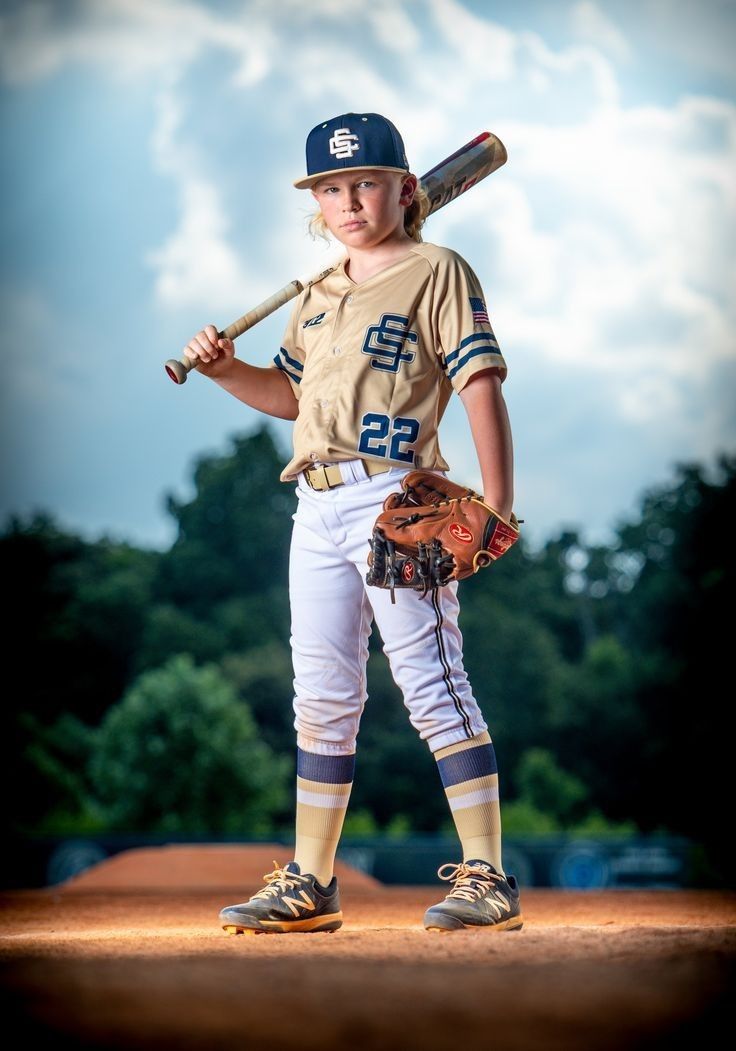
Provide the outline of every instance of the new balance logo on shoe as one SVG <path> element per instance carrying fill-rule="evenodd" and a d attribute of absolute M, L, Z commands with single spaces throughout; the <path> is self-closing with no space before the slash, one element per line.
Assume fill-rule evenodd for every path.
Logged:
<path fill-rule="evenodd" d="M 299 909 L 303 910 L 314 911 L 316 907 L 315 903 L 304 890 L 300 890 L 300 897 L 301 900 L 283 895 L 281 901 L 288 906 L 295 917 L 299 915 Z"/>

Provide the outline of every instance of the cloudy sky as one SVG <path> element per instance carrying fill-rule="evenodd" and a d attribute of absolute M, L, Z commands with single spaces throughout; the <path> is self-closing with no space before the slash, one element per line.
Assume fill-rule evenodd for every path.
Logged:
<path fill-rule="evenodd" d="M 332 253 L 304 233 L 310 199 L 291 185 L 303 172 L 305 135 L 317 122 L 347 111 L 379 111 L 403 131 L 411 166 L 419 175 L 486 127 L 505 141 L 509 163 L 476 189 L 428 221 L 425 237 L 460 251 L 481 277 L 494 327 L 510 369 L 505 389 L 515 436 L 517 511 L 536 543 L 571 524 L 595 541 L 635 508 L 644 489 L 668 480 L 677 461 L 713 463 L 718 453 L 736 449 L 734 314 L 735 3 L 731 0 L 515 0 L 269 0 L 7 0 L 0 5 L 0 58 L 4 152 L 2 164 L 3 473 L 0 515 L 48 509 L 64 524 L 94 538 L 104 533 L 146 545 L 165 546 L 173 537 L 163 494 L 188 495 L 193 461 L 204 452 L 227 452 L 231 436 L 256 426 L 259 416 L 198 375 L 177 389 L 161 368 L 206 321 L 225 325 L 293 277 L 319 269 Z M 454 398 L 443 428 L 443 448 L 456 478 L 478 483 L 461 403 Z M 237 341 L 239 355 L 265 365 L 279 346 L 288 306 Z M 291 426 L 274 425 L 286 453 Z"/>

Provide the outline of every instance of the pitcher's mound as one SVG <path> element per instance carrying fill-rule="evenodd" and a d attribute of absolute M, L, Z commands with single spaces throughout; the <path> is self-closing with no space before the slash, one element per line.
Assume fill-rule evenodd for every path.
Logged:
<path fill-rule="evenodd" d="M 263 876 L 275 868 L 274 861 L 281 866 L 291 859 L 287 848 L 278 844 L 238 845 L 207 844 L 171 845 L 130 849 L 103 861 L 63 884 L 65 893 L 80 891 L 132 891 L 141 892 L 161 890 L 198 891 L 204 890 L 233 891 L 255 890 L 263 884 Z M 376 889 L 382 886 L 377 880 L 338 860 L 334 867 L 342 889 Z"/>

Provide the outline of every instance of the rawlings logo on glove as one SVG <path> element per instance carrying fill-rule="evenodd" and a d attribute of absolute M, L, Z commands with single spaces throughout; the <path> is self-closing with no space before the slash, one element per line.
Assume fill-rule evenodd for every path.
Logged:
<path fill-rule="evenodd" d="M 368 558 L 369 570 L 366 577 L 368 585 L 392 589 L 408 587 L 425 593 L 435 587 L 466 578 L 501 557 L 519 538 L 519 523 L 512 512 L 508 522 L 483 501 L 477 493 L 430 472 L 414 471 L 402 478 L 402 492 L 389 495 L 374 526 Z"/>

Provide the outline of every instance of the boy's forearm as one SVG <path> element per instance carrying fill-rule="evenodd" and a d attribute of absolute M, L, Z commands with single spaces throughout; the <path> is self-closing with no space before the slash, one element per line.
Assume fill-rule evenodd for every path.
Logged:
<path fill-rule="evenodd" d="M 502 517 L 508 519 L 513 507 L 513 443 L 508 413 L 501 389 L 501 382 L 497 373 L 489 371 L 472 378 L 460 394 L 467 413 L 481 472 L 484 500 L 498 511 Z"/>
<path fill-rule="evenodd" d="M 295 420 L 298 414 L 298 402 L 285 375 L 277 369 L 252 366 L 240 359 L 233 358 L 226 372 L 210 377 L 219 385 L 235 397 L 253 408 L 272 416 L 284 419 Z"/>

